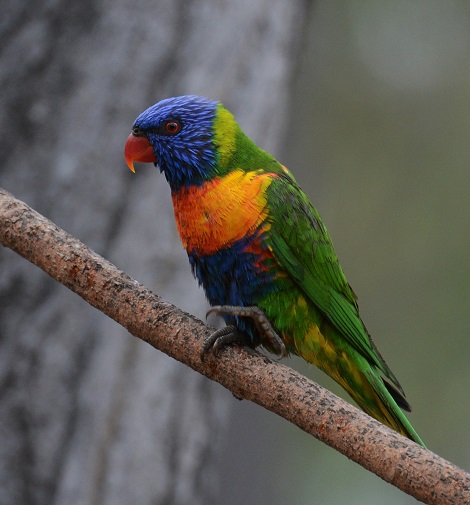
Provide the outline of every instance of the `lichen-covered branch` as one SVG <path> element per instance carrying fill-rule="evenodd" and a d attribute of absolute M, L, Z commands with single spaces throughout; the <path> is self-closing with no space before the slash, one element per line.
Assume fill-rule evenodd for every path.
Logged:
<path fill-rule="evenodd" d="M 199 359 L 202 340 L 210 331 L 203 323 L 168 303 L 125 274 L 89 248 L 7 192 L 0 189 L 0 243 L 16 252 L 39 267 L 52 277 L 79 295 L 90 304 L 122 325 L 132 334 L 227 388 L 238 398 L 250 400 L 283 417 L 385 480 L 426 504 L 457 505 L 470 504 L 470 475 L 431 452 L 404 438 L 290 368 L 274 361 L 256 351 L 235 347 L 224 350 L 217 358 L 209 357 L 203 362 Z"/>

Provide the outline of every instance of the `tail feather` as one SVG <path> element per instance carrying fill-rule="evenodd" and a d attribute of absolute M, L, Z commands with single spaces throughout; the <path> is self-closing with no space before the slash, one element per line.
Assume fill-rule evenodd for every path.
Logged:
<path fill-rule="evenodd" d="M 289 340 L 284 333 L 283 338 L 289 349 L 307 361 L 315 365 L 332 378 L 345 389 L 362 410 L 379 421 L 424 447 L 425 445 L 400 408 L 411 412 L 411 408 L 405 397 L 401 387 L 396 379 L 394 381 L 383 378 L 379 369 L 364 356 L 355 349 L 343 338 L 341 333 L 325 318 L 320 325 L 312 324 L 302 338 L 298 338 Z"/>
<path fill-rule="evenodd" d="M 403 391 L 398 391 L 394 386 L 384 379 L 383 382 L 387 390 L 400 408 L 410 413 L 412 410 L 410 405 L 406 399 Z"/>
<path fill-rule="evenodd" d="M 392 388 L 393 394 L 390 390 L 390 385 L 385 382 L 376 370 L 370 369 L 363 372 L 365 377 L 370 385 L 371 389 L 375 394 L 376 400 L 372 405 L 370 402 L 365 402 L 359 398 L 354 398 L 358 403 L 368 414 L 424 447 L 425 445 L 400 408 L 401 404 L 405 403 L 404 408 L 410 408 L 408 403 L 401 394 L 397 397 L 396 392 Z M 353 396 L 358 396 L 355 391 Z"/>
<path fill-rule="evenodd" d="M 400 408 L 401 407 L 410 412 L 411 408 L 404 395 L 383 379 L 379 371 L 364 358 L 351 349 L 350 352 L 356 354 L 354 359 L 346 353 L 337 354 L 335 353 L 323 353 L 320 360 L 317 353 L 301 353 L 302 357 L 320 368 L 343 387 L 362 410 L 374 418 L 424 447 L 425 445 Z"/>

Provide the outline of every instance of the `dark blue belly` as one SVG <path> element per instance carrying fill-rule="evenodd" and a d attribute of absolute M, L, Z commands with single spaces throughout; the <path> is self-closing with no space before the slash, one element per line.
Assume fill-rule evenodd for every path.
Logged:
<path fill-rule="evenodd" d="M 254 240 L 260 240 L 256 235 L 238 241 L 229 248 L 210 255 L 200 255 L 195 252 L 188 253 L 189 259 L 193 273 L 203 287 L 207 298 L 211 305 L 250 306 L 255 305 L 267 294 L 275 290 L 274 275 L 269 265 L 265 265 L 258 255 L 247 250 Z M 245 318 L 228 317 L 224 317 L 227 324 L 235 324 L 239 329 L 253 335 L 253 330 L 251 322 Z"/>

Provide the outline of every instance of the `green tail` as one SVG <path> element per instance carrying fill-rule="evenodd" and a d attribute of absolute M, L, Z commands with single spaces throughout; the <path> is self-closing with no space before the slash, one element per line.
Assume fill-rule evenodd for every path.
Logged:
<path fill-rule="evenodd" d="M 398 383 L 397 386 L 383 378 L 377 368 L 345 341 L 334 327 L 325 320 L 316 333 L 311 331 L 301 341 L 297 339 L 294 344 L 294 352 L 313 364 L 330 376 L 343 387 L 362 410 L 379 421 L 424 447 L 423 442 L 404 414 L 401 409 L 412 411 Z"/>
<path fill-rule="evenodd" d="M 404 408 L 410 412 L 409 403 L 400 395 L 397 399 L 396 391 L 391 385 L 384 381 L 377 371 L 371 368 L 364 372 L 364 377 L 368 384 L 360 391 L 349 388 L 346 389 L 350 395 L 366 413 L 422 446 L 425 447 L 425 445 L 400 408 L 398 402 Z M 372 396 L 374 397 L 372 402 L 368 399 Z M 364 394 L 360 394 L 363 390 Z"/>

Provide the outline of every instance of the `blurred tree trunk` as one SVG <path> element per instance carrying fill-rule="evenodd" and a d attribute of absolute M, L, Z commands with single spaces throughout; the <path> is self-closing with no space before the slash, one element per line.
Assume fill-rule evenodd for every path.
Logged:
<path fill-rule="evenodd" d="M 309 1 L 255 0 L 244 2 L 162 0 L 158 1 L 100 0 L 77 2 L 39 0 L 27 3 L 8 0 L 3 4 L 0 26 L 0 113 L 1 185 L 161 295 L 202 317 L 205 310 L 204 297 L 191 277 L 185 256 L 176 236 L 168 188 L 155 170 L 141 169 L 134 177 L 123 164 L 122 148 L 133 121 L 142 110 L 163 97 L 193 92 L 221 99 L 232 109 L 246 131 L 267 149 L 274 149 L 284 130 L 290 79 Z M 227 414 L 227 396 L 220 388 L 126 334 L 124 330 L 7 249 L 0 251 L 0 290 L 0 504 L 14 504 L 208 504 L 218 502 L 218 448 Z"/>

